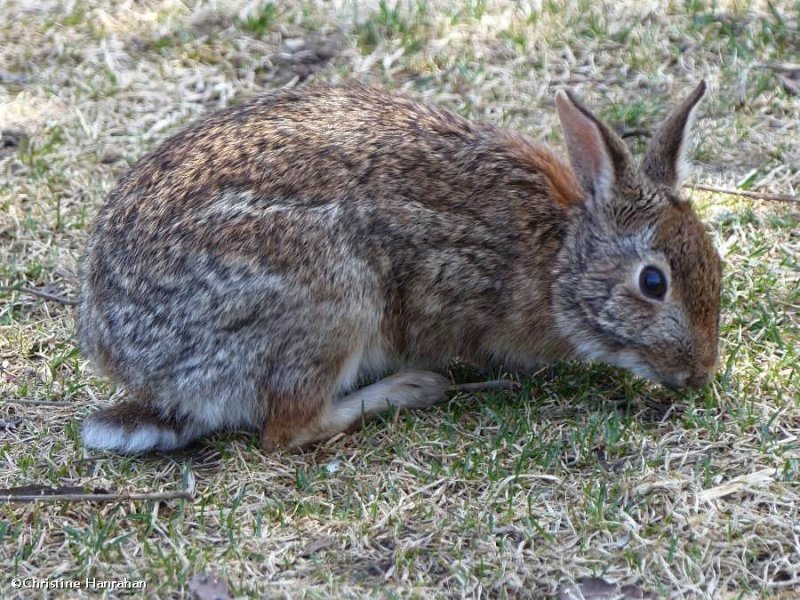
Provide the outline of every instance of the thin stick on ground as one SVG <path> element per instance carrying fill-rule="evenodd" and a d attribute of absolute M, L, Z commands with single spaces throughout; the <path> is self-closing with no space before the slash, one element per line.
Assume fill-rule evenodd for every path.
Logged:
<path fill-rule="evenodd" d="M 518 382 L 507 380 L 491 380 L 493 381 L 478 382 L 474 383 L 456 384 L 451 387 L 451 391 L 468 393 L 485 391 L 506 390 L 513 390 L 517 389 L 521 386 Z"/>
<path fill-rule="evenodd" d="M 3 403 L 10 403 L 31 406 L 38 406 L 63 407 L 74 405 L 70 402 L 66 401 L 53 401 L 30 399 L 8 397 L 3 399 Z"/>
<path fill-rule="evenodd" d="M 694 189 L 718 193 L 745 197 L 763 200 L 796 203 L 800 203 L 800 198 L 788 195 L 767 193 L 745 190 L 740 190 L 720 187 L 703 184 L 688 184 L 683 187 Z"/>
<path fill-rule="evenodd" d="M 193 492 L 189 490 L 179 490 L 181 491 L 161 492 L 135 493 L 81 493 L 59 494 L 36 494 L 8 495 L 0 497 L 0 501 L 9 503 L 18 502 L 43 502 L 47 503 L 66 502 L 111 502 L 134 501 L 167 500 L 181 499 L 190 500 L 194 498 Z"/>
<path fill-rule="evenodd" d="M 0 286 L 0 291 L 14 291 L 38 297 L 50 301 L 71 306 L 78 306 L 78 301 L 69 299 L 57 295 L 29 288 L 24 287 L 4 286 Z"/>

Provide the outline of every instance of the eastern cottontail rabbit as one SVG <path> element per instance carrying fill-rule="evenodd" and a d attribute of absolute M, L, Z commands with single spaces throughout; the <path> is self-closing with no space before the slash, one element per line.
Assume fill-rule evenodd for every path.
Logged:
<path fill-rule="evenodd" d="M 561 92 L 555 97 L 572 169 L 559 156 L 517 133 L 468 121 L 445 110 L 364 86 L 324 87 L 271 94 L 211 115 L 170 139 L 131 167 L 101 209 L 87 247 L 79 316 L 82 350 L 127 390 L 127 400 L 91 414 L 82 431 L 86 446 L 129 452 L 176 448 L 218 429 L 259 428 L 264 448 L 304 445 L 343 432 L 390 406 L 425 407 L 443 399 L 452 386 L 446 377 L 423 369 L 439 369 L 456 357 L 470 364 L 531 366 L 559 359 L 577 358 L 619 365 L 638 375 L 676 387 L 704 385 L 716 370 L 721 262 L 702 224 L 678 191 L 688 122 L 706 87 L 702 82 L 655 133 L 640 169 L 619 137 L 571 96 Z"/>

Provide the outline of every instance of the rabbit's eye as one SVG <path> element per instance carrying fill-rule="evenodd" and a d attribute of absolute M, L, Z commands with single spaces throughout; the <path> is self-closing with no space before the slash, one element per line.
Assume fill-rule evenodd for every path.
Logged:
<path fill-rule="evenodd" d="M 667 281 L 663 272 L 659 268 L 649 265 L 644 267 L 641 271 L 639 279 L 639 284 L 641 291 L 646 297 L 658 300 L 662 300 L 666 294 L 667 288 Z"/>

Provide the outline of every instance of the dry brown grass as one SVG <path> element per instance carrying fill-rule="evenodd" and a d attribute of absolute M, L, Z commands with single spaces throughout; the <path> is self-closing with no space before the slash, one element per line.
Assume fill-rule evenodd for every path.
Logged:
<path fill-rule="evenodd" d="M 637 586 L 659 597 L 797 597 L 800 589 L 800 414 L 798 356 L 800 318 L 798 208 L 694 191 L 726 254 L 723 345 L 728 364 L 716 383 L 702 394 L 675 395 L 601 366 L 559 365 L 529 380 L 522 392 L 460 398 L 437 410 L 381 422 L 305 453 L 263 455 L 249 435 L 219 435 L 183 453 L 133 458 L 85 454 L 76 435 L 83 416 L 120 394 L 92 374 L 75 349 L 73 309 L 12 292 L 0 291 L 0 487 L 47 484 L 133 492 L 193 488 L 194 501 L 3 505 L 0 521 L 0 597 L 31 597 L 39 593 L 11 588 L 12 577 L 145 579 L 150 597 L 186 596 L 191 575 L 208 570 L 224 576 L 234 596 L 542 597 L 590 576 Z M 695 148 L 695 181 L 800 196 L 800 99 L 781 87 L 775 66 L 800 61 L 800 6 L 790 1 L 754 2 L 594 2 L 360 2 L 301 0 L 274 2 L 85 1 L 7 0 L 0 10 L 0 285 L 24 285 L 74 297 L 81 253 L 94 212 L 127 164 L 193 118 L 262 90 L 352 77 L 393 87 L 475 118 L 504 124 L 560 144 L 551 98 L 555 89 L 569 85 L 611 122 L 625 128 L 650 128 L 674 98 L 705 77 L 713 90 L 703 107 Z M 47 405 L 18 403 L 22 399 L 59 402 Z M 52 591 L 50 597 L 90 594 Z"/>

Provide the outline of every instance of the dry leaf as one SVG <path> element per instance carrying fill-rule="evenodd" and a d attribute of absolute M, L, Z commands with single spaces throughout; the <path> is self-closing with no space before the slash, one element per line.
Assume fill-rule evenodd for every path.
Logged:
<path fill-rule="evenodd" d="M 21 85 L 27 83 L 28 79 L 27 75 L 23 73 L 15 73 L 0 69 L 0 83 L 6 84 L 10 84 Z"/>
<path fill-rule="evenodd" d="M 333 538 L 325 536 L 325 537 L 315 539 L 309 542 L 303 551 L 298 556 L 302 558 L 308 557 L 317 552 L 334 544 L 336 542 Z"/>
<path fill-rule="evenodd" d="M 12 431 L 18 429 L 19 425 L 23 422 L 23 418 L 19 416 L 15 416 L 8 419 L 0 419 L 0 432 L 5 431 Z"/>
<path fill-rule="evenodd" d="M 635 585 L 628 585 L 622 586 L 608 582 L 601 578 L 592 577 L 583 579 L 575 583 L 561 585 L 559 591 L 559 600 L 616 600 L 651 599 L 655 596 Z"/>
<path fill-rule="evenodd" d="M 704 502 L 718 499 L 743 491 L 748 491 L 754 488 L 765 487 L 771 484 L 779 474 L 777 469 L 771 468 L 766 468 L 750 474 L 737 477 L 724 484 L 700 492 L 697 497 L 699 501 Z"/>
<path fill-rule="evenodd" d="M 190 593 L 195 600 L 231 600 L 227 582 L 219 577 L 203 572 L 194 575 L 189 583 L 189 589 Z"/>

